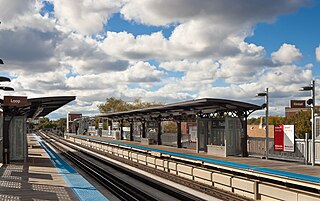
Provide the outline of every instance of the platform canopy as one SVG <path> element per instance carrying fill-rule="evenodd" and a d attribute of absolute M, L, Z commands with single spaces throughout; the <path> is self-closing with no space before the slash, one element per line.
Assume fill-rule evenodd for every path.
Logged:
<path fill-rule="evenodd" d="M 260 106 L 249 103 L 232 100 L 224 99 L 206 98 L 202 98 L 204 99 L 199 99 L 181 102 L 169 104 L 166 105 L 147 108 L 128 111 L 118 112 L 99 115 L 99 117 L 104 117 L 112 119 L 118 119 L 127 120 L 141 118 L 155 118 L 159 117 L 163 119 L 175 118 L 188 115 L 198 115 L 201 117 L 213 117 L 217 115 L 221 115 L 223 113 L 231 113 L 239 117 L 246 117 L 254 111 L 258 110 L 263 108 Z"/>
<path fill-rule="evenodd" d="M 76 96 L 57 96 L 53 97 L 48 97 L 32 98 L 27 100 L 27 105 L 23 107 L 15 108 L 9 108 L 10 113 L 12 113 L 17 116 L 21 115 L 25 115 L 28 118 L 34 118 L 38 117 L 45 116 L 72 101 L 75 100 Z"/>

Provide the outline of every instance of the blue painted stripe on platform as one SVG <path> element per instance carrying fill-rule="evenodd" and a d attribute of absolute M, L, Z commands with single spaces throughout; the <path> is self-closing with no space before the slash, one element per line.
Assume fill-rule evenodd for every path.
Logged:
<path fill-rule="evenodd" d="M 70 188 L 71 188 L 77 197 L 82 201 L 107 201 L 109 200 L 105 197 L 93 186 L 75 170 L 67 163 L 56 153 L 44 142 L 37 136 L 34 133 L 33 135 L 43 148 L 49 156 L 51 161 L 62 175 Z"/>
<path fill-rule="evenodd" d="M 149 151 L 153 151 L 178 157 L 181 157 L 189 159 L 197 160 L 214 164 L 236 168 L 245 170 L 250 171 L 254 171 L 262 173 L 272 174 L 278 176 L 285 177 L 293 179 L 297 179 L 302 181 L 306 181 L 316 183 L 320 183 L 320 177 L 313 176 L 284 171 L 267 168 L 264 168 L 256 166 L 249 165 L 238 163 L 228 161 L 224 161 L 216 159 L 197 156 L 186 154 L 185 154 L 163 150 L 147 147 L 137 145 L 121 143 L 122 142 L 117 142 L 109 140 L 105 140 L 98 138 L 83 136 L 76 136 L 85 139 L 91 139 L 118 145 L 135 148 Z"/>

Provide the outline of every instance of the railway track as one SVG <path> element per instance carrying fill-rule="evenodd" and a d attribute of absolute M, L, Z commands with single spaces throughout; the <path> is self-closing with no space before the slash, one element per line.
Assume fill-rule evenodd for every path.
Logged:
<path fill-rule="evenodd" d="M 118 198 L 121 200 L 139 200 L 143 201 L 166 200 L 204 200 L 195 196 L 180 190 L 167 185 L 135 172 L 122 167 L 122 166 L 112 163 L 88 152 L 86 152 L 81 149 L 70 148 L 67 143 L 55 136 L 52 136 L 40 134 L 41 138 L 52 146 L 57 150 L 65 157 L 93 178 L 107 189 Z M 148 190 L 141 188 L 141 183 L 142 183 L 153 188 Z M 120 176 L 116 173 L 112 171 L 107 171 L 111 168 L 127 176 Z M 128 182 L 128 177 L 135 179 L 138 182 Z M 219 200 L 213 197 L 212 200 Z M 138 186 L 133 184 L 132 183 L 138 184 Z M 69 148 L 66 148 L 67 145 Z"/>
<path fill-rule="evenodd" d="M 71 146 L 76 146 L 81 150 L 85 150 L 85 152 L 91 152 L 109 161 L 110 160 L 122 166 L 126 166 L 129 175 L 133 172 L 142 172 L 142 174 L 148 174 L 149 177 L 158 176 L 156 180 L 169 180 L 175 182 L 170 185 L 182 189 L 188 188 L 187 192 L 191 192 L 194 194 L 201 192 L 213 197 L 211 198 L 202 194 L 203 198 L 207 200 L 213 200 L 217 198 L 221 200 L 232 200 L 236 201 L 260 199 L 264 199 L 268 197 L 279 199 L 286 199 L 290 196 L 311 199 L 319 200 L 319 186 L 309 182 L 302 183 L 300 180 L 296 180 L 281 176 L 277 177 L 272 174 L 262 175 L 254 173 L 251 169 L 238 171 L 238 169 L 234 169 L 212 166 L 209 164 L 199 163 L 199 161 L 189 161 L 179 157 L 173 157 L 170 155 L 162 154 L 157 151 L 153 152 L 148 149 L 141 148 L 138 146 L 128 146 L 124 143 L 113 143 L 107 140 L 83 136 L 77 137 L 69 137 L 66 139 L 60 138 L 62 142 L 74 144 Z M 226 178 L 232 179 L 232 184 L 226 184 L 217 176 L 222 176 Z M 207 173 L 211 173 L 212 178 L 208 175 L 198 174 L 202 169 Z M 207 183 L 204 181 L 211 181 L 215 183 Z M 230 189 L 222 189 L 226 186 Z M 200 177 L 206 180 L 199 180 Z M 225 186 L 221 186 L 223 183 Z"/>

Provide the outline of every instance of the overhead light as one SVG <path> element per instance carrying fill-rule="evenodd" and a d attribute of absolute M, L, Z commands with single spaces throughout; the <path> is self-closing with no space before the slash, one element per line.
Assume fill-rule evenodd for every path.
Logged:
<path fill-rule="evenodd" d="M 0 82 L 10 82 L 11 81 L 10 78 L 2 76 L 0 76 Z"/>
<path fill-rule="evenodd" d="M 301 87 L 299 91 L 309 91 L 313 89 L 313 87 L 311 86 L 304 86 L 306 87 Z"/>
<path fill-rule="evenodd" d="M 308 105 L 312 105 L 313 103 L 313 99 L 308 99 L 307 102 Z"/>
<path fill-rule="evenodd" d="M 11 87 L 4 86 L 0 86 L 0 90 L 9 91 L 13 91 L 15 90 Z"/>
<path fill-rule="evenodd" d="M 257 97 L 263 96 L 267 96 L 267 93 L 265 92 L 261 93 L 257 93 L 256 96 Z"/>

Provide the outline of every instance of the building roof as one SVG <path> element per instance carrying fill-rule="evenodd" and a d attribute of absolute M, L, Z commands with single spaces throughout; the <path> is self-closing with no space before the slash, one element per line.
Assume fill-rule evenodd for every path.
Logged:
<path fill-rule="evenodd" d="M 50 113 L 58 109 L 68 103 L 74 100 L 75 100 L 76 96 L 57 96 L 53 97 L 48 97 L 34 98 L 28 99 L 28 105 L 24 107 L 21 107 L 14 109 L 12 107 L 10 111 L 14 111 L 14 114 L 18 116 L 21 115 L 26 115 L 27 118 L 34 118 L 48 115 Z"/>
<path fill-rule="evenodd" d="M 127 118 L 131 118 L 134 116 L 155 116 L 159 115 L 164 116 L 178 116 L 184 114 L 212 113 L 221 112 L 229 112 L 244 113 L 250 112 L 261 109 L 261 106 L 256 105 L 249 103 L 242 102 L 233 100 L 222 99 L 206 98 L 202 98 L 204 99 L 199 99 L 181 102 L 169 104 L 166 105 L 147 108 L 128 111 L 118 112 L 99 115 L 100 117 L 115 118 L 119 118 L 123 119 Z"/>

